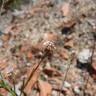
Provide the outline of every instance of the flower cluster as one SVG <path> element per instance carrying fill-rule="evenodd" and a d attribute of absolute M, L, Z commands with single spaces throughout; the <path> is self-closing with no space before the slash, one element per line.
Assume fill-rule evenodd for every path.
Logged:
<path fill-rule="evenodd" d="M 54 51 L 52 50 L 56 49 L 54 42 L 50 41 L 47 41 L 43 43 L 44 50 L 45 49 L 46 49 L 50 51 Z"/>

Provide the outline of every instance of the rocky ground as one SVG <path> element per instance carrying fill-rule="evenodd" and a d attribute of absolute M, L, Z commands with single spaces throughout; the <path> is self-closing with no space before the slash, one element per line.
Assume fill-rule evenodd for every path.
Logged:
<path fill-rule="evenodd" d="M 23 80 L 29 83 L 25 86 L 24 91 L 28 96 L 96 96 L 96 48 L 95 50 L 96 42 L 95 44 L 96 38 L 96 0 L 32 0 L 32 1 L 22 4 L 19 9 L 9 10 L 4 13 L 1 9 L 0 24 L 0 71 L 5 80 L 11 84 L 12 87 L 13 83 L 13 80 L 15 78 L 15 84 L 16 88 L 17 96 L 20 96 L 19 88 L 21 87 Z M 5 96 L 10 95 L 6 90 L 0 89 L 0 93 L 1 93 Z M 32 72 L 35 73 L 31 77 L 29 81 L 27 80 Z M 13 73 L 15 77 L 13 77 Z"/>

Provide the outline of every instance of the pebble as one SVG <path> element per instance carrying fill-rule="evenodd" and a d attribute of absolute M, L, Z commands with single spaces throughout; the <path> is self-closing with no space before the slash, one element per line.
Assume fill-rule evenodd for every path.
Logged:
<path fill-rule="evenodd" d="M 58 96 L 58 93 L 56 91 L 52 91 L 52 96 Z"/>
<path fill-rule="evenodd" d="M 27 66 L 31 66 L 31 63 L 26 63 Z"/>
<path fill-rule="evenodd" d="M 90 49 L 84 49 L 78 54 L 77 58 L 79 62 L 84 64 L 85 63 L 89 63 L 89 61 L 91 57 L 92 53 L 91 53 Z"/>
<path fill-rule="evenodd" d="M 19 90 L 22 84 L 22 82 L 18 82 L 20 83 L 16 84 L 15 88 L 16 86 L 16 92 L 18 96 L 19 96 L 21 92 L 19 91 L 21 90 Z"/>
<path fill-rule="evenodd" d="M 19 82 L 19 83 L 15 85 L 15 91 L 17 95 L 18 96 L 20 96 L 21 91 L 19 89 L 21 88 L 22 84 L 22 82 Z M 11 96 L 11 94 L 9 92 L 7 96 Z"/>
<path fill-rule="evenodd" d="M 70 88 L 71 86 L 71 84 L 69 82 L 65 81 L 64 84 L 65 89 L 66 88 Z"/>
<path fill-rule="evenodd" d="M 16 17 L 24 18 L 24 11 L 15 9 L 13 13 L 11 14 Z"/>
<path fill-rule="evenodd" d="M 0 41 L 0 47 L 4 46 L 3 45 L 3 41 L 1 39 Z"/>
<path fill-rule="evenodd" d="M 80 94 L 80 90 L 78 86 L 76 86 L 74 87 L 74 91 L 76 94 Z"/>

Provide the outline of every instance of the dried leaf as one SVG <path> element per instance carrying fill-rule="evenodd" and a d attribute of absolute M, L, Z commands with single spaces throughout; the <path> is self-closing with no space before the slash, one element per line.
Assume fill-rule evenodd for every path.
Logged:
<path fill-rule="evenodd" d="M 32 52 L 28 51 L 30 52 L 27 52 L 27 56 L 29 60 L 31 60 L 33 56 Z"/>
<path fill-rule="evenodd" d="M 2 60 L 2 62 L 0 59 L 0 70 L 5 69 L 7 66 L 7 61 L 6 60 Z"/>
<path fill-rule="evenodd" d="M 64 38 L 64 42 L 69 42 L 67 41 L 73 40 L 74 37 L 72 36 L 75 34 L 70 34 L 72 35 L 67 36 Z"/>
<path fill-rule="evenodd" d="M 29 50 L 29 45 L 25 43 L 26 44 L 23 44 L 21 45 L 20 50 L 21 52 L 25 52 Z"/>
<path fill-rule="evenodd" d="M 40 93 L 38 92 L 37 91 L 36 96 L 40 96 Z"/>
<path fill-rule="evenodd" d="M 63 22 L 64 24 L 63 23 L 64 27 L 70 28 L 76 24 L 76 20 L 74 19 L 70 19 L 72 20 L 69 20 L 65 22 Z"/>
<path fill-rule="evenodd" d="M 67 50 L 63 49 L 59 52 L 60 57 L 66 60 L 69 58 L 69 55 Z"/>
<path fill-rule="evenodd" d="M 61 10 L 63 14 L 63 16 L 68 16 L 70 9 L 70 4 L 66 2 L 67 3 L 64 3 L 61 9 Z"/>
<path fill-rule="evenodd" d="M 73 27 L 76 23 L 77 22 L 76 18 L 72 18 L 72 19 L 64 21 L 59 24 L 58 24 L 57 28 L 60 28 L 63 29 L 61 28 L 65 29 L 63 28 L 67 29 L 65 28 L 69 29 Z"/>
<path fill-rule="evenodd" d="M 71 48 L 75 47 L 74 46 L 74 44 L 73 40 L 69 40 L 71 41 L 65 42 L 64 47 Z"/>
<path fill-rule="evenodd" d="M 4 42 L 5 40 L 5 42 L 9 40 L 10 38 L 10 34 L 3 34 L 5 35 L 1 35 L 3 36 L 1 37 Z"/>
<path fill-rule="evenodd" d="M 5 88 L 0 88 L 0 94 L 4 95 L 2 96 L 7 96 L 8 93 L 7 90 L 3 89 Z"/>
<path fill-rule="evenodd" d="M 39 79 L 38 84 L 40 91 L 40 96 L 51 96 L 52 88 L 52 86 L 47 82 L 40 80 Z"/>
<path fill-rule="evenodd" d="M 57 39 L 57 34 L 55 33 L 49 32 L 44 34 L 44 39 L 43 37 L 44 41 L 56 41 Z"/>
<path fill-rule="evenodd" d="M 30 80 L 29 81 L 27 85 L 24 89 L 24 91 L 26 94 L 30 94 L 32 90 L 32 89 L 34 86 L 34 85 L 38 79 L 38 78 L 40 74 L 40 69 L 38 68 L 34 73 Z M 30 76 L 31 72 L 35 69 L 38 64 L 35 64 L 35 65 L 30 68 L 29 68 L 27 73 L 28 77 Z"/>
<path fill-rule="evenodd" d="M 92 68 L 93 68 L 92 72 L 92 76 L 96 81 L 96 63 L 94 63 L 93 65 L 92 63 Z"/>
<path fill-rule="evenodd" d="M 49 67 L 51 68 L 44 68 L 43 72 L 49 76 L 49 77 L 56 76 L 62 76 L 62 73 L 57 70 L 58 69 L 53 68 Z"/>
<path fill-rule="evenodd" d="M 95 72 L 96 72 L 96 63 L 92 64 L 92 66 Z"/>

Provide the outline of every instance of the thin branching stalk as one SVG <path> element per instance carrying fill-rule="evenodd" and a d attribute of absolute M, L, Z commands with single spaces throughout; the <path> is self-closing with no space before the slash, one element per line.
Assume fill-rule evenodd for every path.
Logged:
<path fill-rule="evenodd" d="M 12 75 L 13 85 L 13 87 L 16 94 L 16 88 L 15 83 L 16 83 L 15 79 L 15 75 L 12 71 Z"/>
<path fill-rule="evenodd" d="M 22 82 L 23 82 L 22 87 L 23 89 L 25 82 L 25 77 Z M 22 89 L 20 92 L 20 96 L 22 96 Z"/>
<path fill-rule="evenodd" d="M 95 44 L 95 39 L 93 35 L 93 42 L 92 53 L 90 61 L 90 66 L 92 66 L 93 62 L 93 58 L 95 50 L 95 46 L 96 42 Z M 85 82 L 83 93 L 84 96 L 86 95 L 85 89 L 86 91 L 87 87 L 87 86 L 89 82 L 90 75 L 88 74 L 87 78 Z"/>
<path fill-rule="evenodd" d="M 67 69 L 64 76 L 62 84 L 60 88 L 60 90 L 58 95 L 60 96 L 60 94 L 62 90 L 65 80 L 66 81 L 69 70 L 71 66 L 72 62 L 74 58 L 73 53 L 71 57 L 71 58 L 67 67 Z"/>

